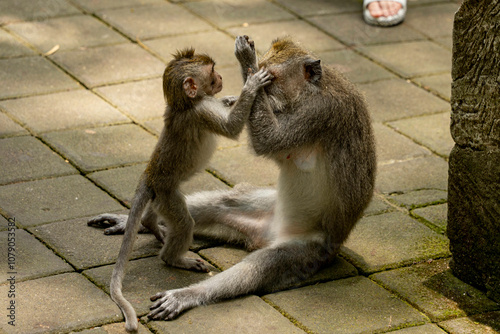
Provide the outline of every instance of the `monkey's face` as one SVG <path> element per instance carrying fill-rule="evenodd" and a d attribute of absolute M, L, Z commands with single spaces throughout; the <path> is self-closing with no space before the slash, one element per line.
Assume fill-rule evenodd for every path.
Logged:
<path fill-rule="evenodd" d="M 222 77 L 214 68 L 215 64 L 210 64 L 212 65 L 206 65 L 204 69 L 205 77 L 205 81 L 203 85 L 203 91 L 208 95 L 212 96 L 220 92 L 223 88 Z"/>
<path fill-rule="evenodd" d="M 266 69 L 274 76 L 272 84 L 264 88 L 267 93 L 286 104 L 296 99 L 301 93 L 306 83 L 302 69 L 302 67 L 298 64 L 292 64 L 288 63 L 282 64 L 277 64 L 267 63 Z"/>

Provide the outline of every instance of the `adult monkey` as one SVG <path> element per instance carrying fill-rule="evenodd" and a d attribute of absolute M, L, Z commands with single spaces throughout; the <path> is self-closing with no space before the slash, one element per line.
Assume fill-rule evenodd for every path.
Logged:
<path fill-rule="evenodd" d="M 235 54 L 240 63 L 244 80 L 250 68 L 254 73 L 259 67 L 265 67 L 275 78 L 272 84 L 259 91 L 249 118 L 250 141 L 256 153 L 272 159 L 281 167 L 277 190 L 237 187 L 230 191 L 206 192 L 187 196 L 188 209 L 196 223 L 194 232 L 245 243 L 249 249 L 260 248 L 231 268 L 204 281 L 184 288 L 157 293 L 151 299 L 155 301 L 148 316 L 152 319 L 172 319 L 186 309 L 250 293 L 266 293 L 282 289 L 310 276 L 332 261 L 372 197 L 376 165 L 375 150 L 370 118 L 364 100 L 355 88 L 332 68 L 323 65 L 311 54 L 289 39 L 277 39 L 257 65 L 254 44 L 247 36 L 239 36 L 236 40 Z M 110 215 L 103 218 L 120 227 L 124 224 L 123 217 Z"/>

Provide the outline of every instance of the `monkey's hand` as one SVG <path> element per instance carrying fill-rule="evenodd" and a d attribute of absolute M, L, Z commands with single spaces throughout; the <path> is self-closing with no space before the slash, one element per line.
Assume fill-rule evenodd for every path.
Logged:
<path fill-rule="evenodd" d="M 226 106 L 230 107 L 231 106 L 238 100 L 238 96 L 225 96 L 220 99 L 222 103 Z"/>
<path fill-rule="evenodd" d="M 258 72 L 252 75 L 250 71 L 243 89 L 246 89 L 256 94 L 259 89 L 268 85 L 271 84 L 272 80 L 275 77 L 265 69 L 260 69 Z"/>
<path fill-rule="evenodd" d="M 254 41 L 250 40 L 248 36 L 244 35 L 245 36 L 238 36 L 235 41 L 235 55 L 237 59 L 240 63 L 243 68 L 247 69 L 249 68 L 254 71 L 257 70 L 257 59 L 255 49 Z"/>
<path fill-rule="evenodd" d="M 117 214 L 112 214 L 106 213 L 94 217 L 88 220 L 87 225 L 98 228 L 105 228 L 104 234 L 108 235 L 119 234 L 124 234 L 127 221 L 129 215 Z M 142 225 L 138 233 L 143 233 L 148 232 Z"/>
<path fill-rule="evenodd" d="M 187 287 L 182 289 L 179 289 L 161 292 L 156 294 L 149 299 L 152 301 L 156 301 L 150 308 L 150 313 L 147 315 L 149 319 L 156 320 L 171 320 L 178 316 L 182 312 L 188 309 L 192 308 L 201 304 L 194 295 Z"/>

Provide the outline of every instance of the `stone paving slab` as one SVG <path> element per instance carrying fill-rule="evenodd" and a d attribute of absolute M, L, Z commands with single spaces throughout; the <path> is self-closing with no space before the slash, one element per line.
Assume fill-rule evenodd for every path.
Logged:
<path fill-rule="evenodd" d="M 119 125 L 106 127 L 83 129 L 79 129 L 47 133 L 41 136 L 46 141 L 54 148 L 84 171 L 88 172 L 122 165 L 148 161 L 157 141 L 155 137 L 136 125 L 130 124 Z"/>
<path fill-rule="evenodd" d="M 295 17 L 285 10 L 274 4 L 263 0 L 224 0 L 226 1 L 202 2 L 186 2 L 186 7 L 215 25 L 221 28 L 226 28 L 234 26 L 239 26 L 243 22 L 250 25 L 265 22 L 272 22 L 290 19 Z"/>
<path fill-rule="evenodd" d="M 0 59 L 0 82 L 2 82 L 2 89 L 0 92 L 0 99 L 47 93 L 52 92 L 79 88 L 78 83 L 72 79 L 48 60 L 41 57 L 23 57 L 25 58 Z"/>
<path fill-rule="evenodd" d="M 439 98 L 412 84 L 400 79 L 389 79 L 360 85 L 358 86 L 365 95 L 373 121 L 378 122 L 390 121 L 439 112 L 448 111 L 450 107 L 448 103 Z"/>
<path fill-rule="evenodd" d="M 116 28 L 133 40 L 138 40 L 149 39 L 169 35 L 174 35 L 182 33 L 189 33 L 210 30 L 212 27 L 208 24 L 180 6 L 164 2 L 145 6 L 132 7 L 104 10 L 96 13 L 100 18 Z"/>
<path fill-rule="evenodd" d="M 163 73 L 165 65 L 159 60 L 137 45 L 129 44 L 120 44 L 117 45 L 98 47 L 81 50 L 65 51 L 56 53 L 50 57 L 88 87 L 94 87 L 108 84 L 119 83 L 127 81 L 157 77 Z"/>
<path fill-rule="evenodd" d="M 75 273 L 70 273 L 16 283 L 16 322 L 15 328 L 2 321 L 0 325 L 7 333 L 28 333 L 32 334 L 39 333 L 63 333 L 73 330 L 82 329 L 108 322 L 119 320 L 118 313 L 120 312 L 118 308 L 106 294 L 80 275 Z M 7 286 L 3 284 L 0 288 L 2 299 L 2 305 L 8 305 L 7 292 Z"/>
<path fill-rule="evenodd" d="M 446 332 L 441 329 L 436 325 L 432 324 L 425 324 L 425 325 L 406 328 L 399 330 L 397 330 L 390 333 L 399 334 L 445 334 Z"/>
<path fill-rule="evenodd" d="M 163 131 L 164 123 L 164 119 L 162 118 L 156 118 L 154 119 L 149 120 L 145 121 L 142 121 L 141 124 L 143 126 L 149 131 L 153 133 L 158 136 L 160 136 L 162 129 Z"/>
<path fill-rule="evenodd" d="M 7 246 L 12 243 L 14 248 L 15 260 L 12 268 L 8 263 L 8 258 L 6 254 L 0 258 L 0 266 L 4 269 L 0 273 L 0 278 L 1 282 L 5 282 L 11 276 L 10 272 L 15 272 L 16 282 L 52 275 L 60 274 L 66 272 L 73 271 L 73 268 L 53 253 L 44 245 L 27 232 L 21 229 L 0 232 L 0 242 L 4 247 L 4 252 L 7 253 Z"/>
<path fill-rule="evenodd" d="M 81 218 L 53 223 L 30 228 L 29 231 L 42 240 L 60 256 L 73 265 L 77 270 L 81 270 L 104 265 L 108 265 L 115 262 L 120 249 L 123 237 L 122 235 L 104 235 L 103 229 L 87 226 L 87 221 L 91 216 Z M 158 255 L 161 245 L 152 234 L 139 234 L 135 242 L 133 251 L 131 257 L 133 259 L 141 257 Z M 127 213 L 120 210 L 120 213 Z"/>
<path fill-rule="evenodd" d="M 173 289 L 184 287 L 208 278 L 218 272 L 214 267 L 208 266 L 212 271 L 209 273 L 203 273 L 174 268 L 167 266 L 158 256 L 131 261 L 128 263 L 125 277 L 123 283 L 123 295 L 133 306 L 139 317 L 147 314 L 152 303 L 149 298 L 158 292 Z M 82 273 L 87 276 L 99 287 L 109 293 L 109 285 L 112 272 L 114 265 L 110 265 L 87 270 Z M 188 256 L 199 257 L 193 253 L 188 253 Z M 121 312 L 118 311 L 117 315 L 122 318 Z"/>
<path fill-rule="evenodd" d="M 26 22 L 8 25 L 6 28 L 15 33 L 34 46 L 43 53 L 47 52 L 57 45 L 60 50 L 65 50 L 90 47 L 111 44 L 123 43 L 127 41 L 125 38 L 96 19 L 87 15 L 78 15 L 76 16 L 53 18 L 40 21 Z"/>
<path fill-rule="evenodd" d="M 314 0 L 305 2 L 300 0 L 277 0 L 276 2 L 290 10 L 303 16 L 321 15 L 330 14 L 337 14 L 346 12 L 350 12 L 354 11 L 359 12 L 360 8 L 361 8 L 359 2 L 354 0 Z"/>
<path fill-rule="evenodd" d="M 275 163 L 267 159 L 253 155 L 247 146 L 241 146 L 233 148 L 216 151 L 209 164 L 209 169 L 212 170 L 223 179 L 234 185 L 239 183 L 246 182 L 256 186 L 270 186 L 276 184 L 279 171 Z"/>
<path fill-rule="evenodd" d="M 123 0 L 119 1 L 113 0 L 101 0 L 97 1 L 93 0 L 71 0 L 80 6 L 85 10 L 93 13 L 99 10 L 112 8 L 129 7 L 134 6 L 154 4 L 163 3 L 163 0 Z"/>
<path fill-rule="evenodd" d="M 449 267 L 449 258 L 428 263 L 423 263 L 415 266 L 388 271 L 372 275 L 371 278 L 389 289 L 416 307 L 427 315 L 434 321 L 440 321 L 469 314 L 492 311 L 500 309 L 500 305 L 487 298 L 485 294 L 461 281 L 453 276 Z"/>
<path fill-rule="evenodd" d="M 16 0 L 15 2 L 5 1 L 0 2 L 0 25 L 2 25 L 13 22 L 36 20 L 43 20 L 52 17 L 75 14 L 79 14 L 81 12 L 68 2 L 64 0 L 47 0 L 42 2 L 29 0 Z"/>
<path fill-rule="evenodd" d="M 320 52 L 318 54 L 323 63 L 335 66 L 335 68 L 352 82 L 357 83 L 363 83 L 387 79 L 395 78 L 394 74 L 388 71 L 352 50 L 342 50 L 338 51 Z"/>
<path fill-rule="evenodd" d="M 120 334 L 124 333 L 125 322 L 120 322 L 102 326 L 103 327 L 97 327 L 90 329 L 84 330 L 77 333 L 86 334 Z M 145 326 L 140 323 L 138 325 L 138 334 L 151 334 L 151 333 Z"/>
<path fill-rule="evenodd" d="M 126 167 L 110 169 L 89 174 L 87 176 L 98 185 L 106 191 L 125 203 L 126 205 L 130 206 L 141 175 L 144 171 L 147 165 L 145 163 Z"/>
<path fill-rule="evenodd" d="M 152 329 L 161 333 L 183 333 L 187 334 L 210 333 L 216 334 L 223 333 L 246 333 L 250 334 L 257 333 L 305 333 L 302 330 L 296 327 L 287 319 L 260 298 L 256 296 L 245 297 L 202 307 L 198 307 L 188 311 L 177 319 L 172 321 L 158 321 L 147 323 Z"/>
<path fill-rule="evenodd" d="M 435 258 L 450 256 L 448 239 L 441 235 L 434 232 L 423 224 L 400 212 L 394 212 L 372 216 L 362 218 L 354 228 L 346 242 L 341 248 L 341 254 L 364 273 L 372 273 Z"/>
<path fill-rule="evenodd" d="M 19 137 L 15 137 L 0 139 L 0 164 L 2 167 L 2 173 L 0 176 L 0 184 L 4 184 L 35 179 L 67 175 L 76 174 L 78 171 L 45 145 L 35 138 L 30 136 L 23 136 Z"/>
<path fill-rule="evenodd" d="M 0 208 L 6 212 L 9 217 L 15 217 L 18 224 L 23 227 L 33 226 L 45 223 L 85 216 L 93 215 L 108 211 L 110 212 L 123 209 L 118 203 L 86 179 L 79 175 L 70 176 L 12 184 L 0 187 Z"/>
<path fill-rule="evenodd" d="M 448 112 L 438 114 L 390 122 L 389 125 L 397 131 L 406 135 L 411 138 L 416 142 L 430 149 L 443 157 L 448 157 L 454 145 L 454 142 L 449 131 L 450 123 L 450 113 Z"/>
<path fill-rule="evenodd" d="M 15 122 L 4 113 L 0 111 L 0 138 L 3 137 L 20 136 L 29 134 L 29 132 Z"/>
<path fill-rule="evenodd" d="M 436 4 L 432 6 L 419 6 L 410 9 L 411 14 L 405 19 L 405 23 L 429 37 L 434 38 L 452 35 L 453 27 L 453 19 L 455 12 L 459 9 L 459 4 L 446 3 L 441 4 Z"/>
<path fill-rule="evenodd" d="M 192 34 L 173 36 L 146 41 L 144 43 L 147 47 L 162 58 L 166 63 L 173 59 L 172 55 L 183 48 L 193 47 L 197 53 L 207 53 L 216 61 L 216 71 L 219 71 L 220 67 L 229 66 L 240 66 L 234 55 L 234 39 L 227 35 L 217 30 L 213 30 Z M 216 49 L 213 45 L 217 45 Z"/>
<path fill-rule="evenodd" d="M 447 218 L 448 206 L 445 202 L 445 204 L 430 206 L 413 210 L 412 214 L 416 216 L 424 219 L 432 224 L 439 232 L 443 233 L 446 231 L 447 223 Z"/>
<path fill-rule="evenodd" d="M 130 204 L 136 189 L 140 176 L 146 167 L 146 163 L 132 166 L 107 170 L 93 173 L 87 176 L 104 189 L 126 203 L 128 205 Z M 181 186 L 181 190 L 184 194 L 188 194 L 197 191 L 224 189 L 228 188 L 225 184 L 207 172 L 200 172 Z"/>
<path fill-rule="evenodd" d="M 411 209 L 413 208 L 446 202 L 447 198 L 447 192 L 443 190 L 434 190 L 419 190 L 406 193 L 402 194 L 394 194 L 388 198 L 389 201 L 401 206 Z"/>
<path fill-rule="evenodd" d="M 495 334 L 500 333 L 500 312 L 492 312 L 486 314 L 478 315 L 465 318 L 461 318 L 440 322 L 439 325 L 447 331 L 452 334 Z"/>
<path fill-rule="evenodd" d="M 4 101 L 0 101 L 0 108 L 4 109 L 8 114 L 35 133 L 39 134 L 43 132 L 79 127 L 88 127 L 109 124 L 126 123 L 131 121 L 116 109 L 89 91 L 83 90 L 75 90 L 71 91 Z"/>
<path fill-rule="evenodd" d="M 373 197 L 367 208 L 365 210 L 363 214 L 365 216 L 383 213 L 391 211 L 394 208 L 386 201 L 385 201 L 382 195 L 376 193 Z"/>
<path fill-rule="evenodd" d="M 385 331 L 395 328 L 425 323 L 427 318 L 382 288 L 365 277 L 358 276 L 350 278 L 329 282 L 264 296 L 264 299 L 269 301 L 310 331 L 316 333 L 368 333 Z"/>
<path fill-rule="evenodd" d="M 424 89 L 429 90 L 434 93 L 448 101 L 452 100 L 451 99 L 451 76 L 450 72 L 445 74 L 441 74 L 422 77 L 411 79 L 415 82 L 422 86 Z"/>
<path fill-rule="evenodd" d="M 450 51 L 451 53 L 452 51 L 452 44 L 453 46 L 452 37 L 450 36 L 448 37 L 436 38 L 435 41 L 437 44 Z"/>
<path fill-rule="evenodd" d="M 21 56 L 34 55 L 34 51 L 27 46 L 21 42 L 16 38 L 4 30 L 0 29 L 0 45 L 3 45 L 0 49 L 0 58 L 5 58 L 16 57 Z"/>
<path fill-rule="evenodd" d="M 385 164 L 397 161 L 403 161 L 419 157 L 429 156 L 431 152 L 416 144 L 411 140 L 399 134 L 390 128 L 380 123 L 373 123 L 374 134 L 376 139 L 376 148 L 378 164 Z"/>
<path fill-rule="evenodd" d="M 448 165 L 446 161 L 435 156 L 430 156 L 389 164 L 378 166 L 378 171 L 375 189 L 382 193 L 390 194 L 394 192 L 402 192 L 425 189 L 434 189 L 447 190 L 448 178 Z"/>
<path fill-rule="evenodd" d="M 296 41 L 300 43 L 306 48 L 314 52 L 345 49 L 345 46 L 310 24 L 302 20 L 290 20 L 292 21 L 273 22 L 232 28 L 227 30 L 234 36 L 243 35 L 248 35 L 254 40 L 257 51 L 261 54 L 263 54 L 270 48 L 272 41 L 278 37 L 290 36 Z M 273 30 L 272 34 L 268 33 Z"/>
<path fill-rule="evenodd" d="M 360 47 L 359 50 L 388 68 L 396 72 L 406 78 L 435 74 L 439 74 L 451 71 L 451 52 L 432 42 L 428 41 L 409 41 L 409 42 L 387 45 L 377 45 Z"/>
<path fill-rule="evenodd" d="M 162 78 L 156 78 L 152 79 L 131 82 L 115 85 L 99 87 L 94 90 L 113 105 L 126 114 L 136 120 L 144 120 L 163 116 L 166 104 L 163 96 L 162 83 Z M 162 75 L 159 71 L 158 75 Z"/>
<path fill-rule="evenodd" d="M 0 231 L 2 231 L 7 230 L 9 226 L 8 227 L 9 223 L 8 220 L 3 217 L 4 216 L 0 216 Z"/>
<path fill-rule="evenodd" d="M 404 23 L 389 29 L 367 25 L 363 20 L 361 11 L 357 13 L 351 13 L 339 15 L 327 15 L 308 18 L 308 20 L 347 45 L 353 46 L 358 45 L 380 44 L 387 43 L 397 43 L 405 41 L 423 40 L 425 36 L 404 24 Z M 360 2 L 358 5 L 361 10 L 362 6 Z M 398 44 L 392 44 L 396 46 Z"/>
<path fill-rule="evenodd" d="M 238 263 L 242 261 L 250 252 L 243 249 L 232 246 L 224 246 L 220 247 L 217 247 L 205 249 L 200 251 L 199 255 L 208 260 L 217 267 L 224 271 L 228 269 Z"/>

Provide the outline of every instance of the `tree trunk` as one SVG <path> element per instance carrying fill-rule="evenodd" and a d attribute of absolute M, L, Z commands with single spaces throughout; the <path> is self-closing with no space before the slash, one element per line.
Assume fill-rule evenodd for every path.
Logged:
<path fill-rule="evenodd" d="M 464 281 L 487 290 L 489 297 L 500 302 L 500 4 L 499 0 L 465 0 L 455 17 L 453 36 L 452 95 L 451 133 L 455 143 L 449 161 L 448 235 L 453 258 L 451 265 L 453 273 Z"/>

